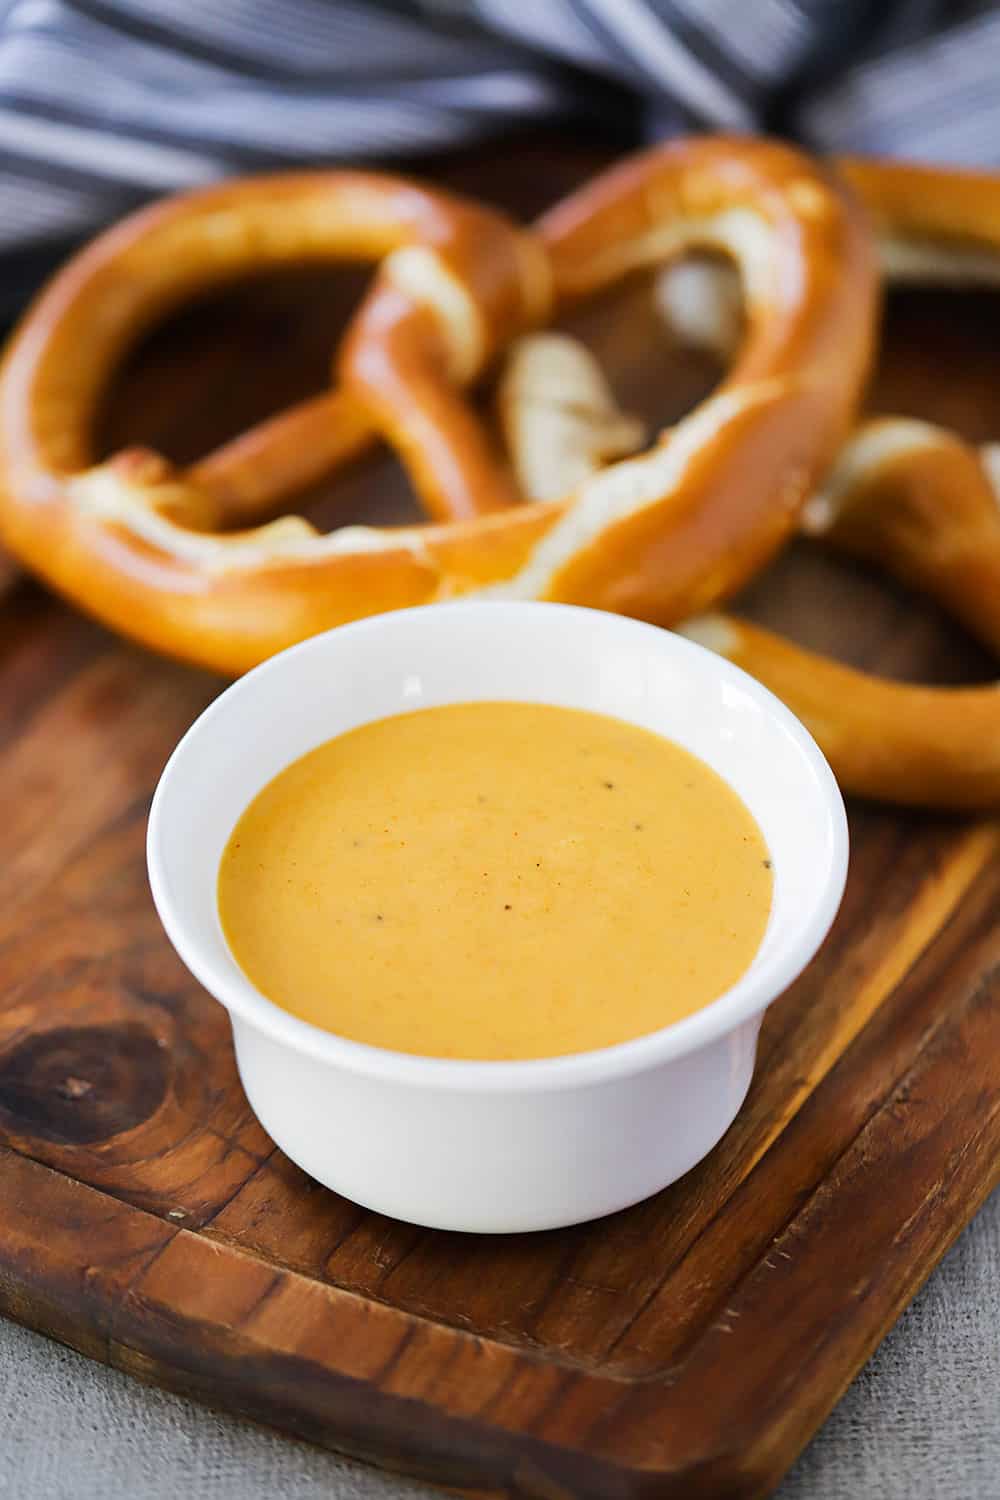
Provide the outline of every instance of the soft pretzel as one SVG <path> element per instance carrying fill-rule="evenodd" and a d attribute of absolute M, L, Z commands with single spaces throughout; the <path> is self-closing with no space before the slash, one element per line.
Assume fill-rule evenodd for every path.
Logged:
<path fill-rule="evenodd" d="M 747 579 L 781 545 L 848 428 L 870 358 L 875 290 L 867 230 L 849 192 L 797 151 L 752 141 L 688 140 L 647 152 L 602 176 L 548 215 L 534 235 L 514 232 L 500 217 L 390 179 L 334 173 L 230 184 L 172 202 L 128 220 L 69 265 L 27 315 L 0 375 L 0 535 L 14 553 L 72 598 L 117 628 L 158 648 L 223 671 L 238 672 L 297 639 L 358 616 L 492 588 L 511 596 L 572 600 L 670 622 L 717 602 Z M 559 501 L 483 513 L 511 498 L 510 480 L 456 392 L 506 339 L 547 314 L 549 271 L 560 302 L 590 293 L 631 269 L 703 245 L 732 256 L 745 286 L 749 332 L 743 355 L 718 392 L 644 454 L 604 470 Z M 379 257 L 390 253 L 341 350 L 341 390 L 328 408 L 313 402 L 184 475 L 142 451 L 95 465 L 87 442 L 92 414 L 111 364 L 141 326 L 192 291 L 247 269 L 306 258 Z M 397 446 L 431 512 L 477 511 L 475 517 L 390 531 L 350 526 L 323 537 L 297 516 L 235 533 L 218 529 L 271 508 L 278 491 L 328 469 L 364 441 L 370 424 Z M 321 455 L 300 451 L 326 409 L 332 416 Z"/>

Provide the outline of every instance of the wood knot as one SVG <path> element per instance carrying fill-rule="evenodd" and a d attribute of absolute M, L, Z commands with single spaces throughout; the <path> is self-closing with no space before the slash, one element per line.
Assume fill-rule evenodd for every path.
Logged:
<path fill-rule="evenodd" d="M 91 1144 L 118 1136 L 143 1123 L 160 1109 L 167 1087 L 167 1060 L 154 1035 L 134 1022 L 114 1025 L 54 1029 L 28 1038 L 0 1060 L 0 1111 L 11 1134 L 31 1135 L 62 1144 Z"/>

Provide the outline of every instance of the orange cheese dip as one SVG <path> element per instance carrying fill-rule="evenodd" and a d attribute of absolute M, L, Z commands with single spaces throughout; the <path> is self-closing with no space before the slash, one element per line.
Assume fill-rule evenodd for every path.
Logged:
<path fill-rule="evenodd" d="M 542 1058 L 600 1048 L 650 1033 L 703 1007 L 739 979 L 759 947 L 771 908 L 772 876 L 768 851 L 754 817 L 727 783 L 692 754 L 662 737 L 619 720 L 575 710 L 516 702 L 476 702 L 427 709 L 364 725 L 318 747 L 285 769 L 261 791 L 240 818 L 222 857 L 218 885 L 219 914 L 231 951 L 253 984 L 276 1004 L 318 1027 L 373 1046 L 435 1057 L 490 1060 Z"/>

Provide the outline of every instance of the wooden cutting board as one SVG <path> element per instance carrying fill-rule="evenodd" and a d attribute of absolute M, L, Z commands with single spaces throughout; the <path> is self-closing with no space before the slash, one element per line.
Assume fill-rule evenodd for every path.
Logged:
<path fill-rule="evenodd" d="M 820 957 L 765 1021 L 756 1083 L 723 1144 L 682 1181 L 649 1202 L 597 1224 L 534 1236 L 478 1239 L 421 1230 L 368 1213 L 316 1186 L 279 1154 L 251 1115 L 235 1074 L 226 1016 L 183 971 L 161 933 L 147 893 L 142 845 L 149 796 L 168 751 L 221 684 L 123 645 L 25 582 L 0 604 L 0 1307 L 10 1315 L 138 1376 L 356 1455 L 457 1486 L 557 1497 L 766 1495 L 1000 1176 L 1000 834 L 996 823 L 854 806 L 852 871 L 842 914 Z M 325 381 L 331 347 L 358 280 L 335 272 L 257 284 L 190 313 L 139 352 L 108 401 L 106 442 L 145 438 L 181 460 Z M 895 675 L 951 680 L 990 675 L 990 663 L 931 609 L 801 546 L 756 584 L 744 607 L 813 645 Z M 873 409 L 939 417 L 978 440 L 989 435 L 1000 313 L 990 299 L 929 293 L 893 303 Z M 649 287 L 640 280 L 581 321 L 627 405 L 662 423 L 706 390 L 716 372 L 671 346 L 650 312 Z M 454 161 L 441 176 L 527 213 L 539 209 L 603 159 L 598 149 L 533 143 Z M 406 514 L 406 490 L 391 459 L 379 458 L 347 475 L 322 506 L 326 519 Z"/>

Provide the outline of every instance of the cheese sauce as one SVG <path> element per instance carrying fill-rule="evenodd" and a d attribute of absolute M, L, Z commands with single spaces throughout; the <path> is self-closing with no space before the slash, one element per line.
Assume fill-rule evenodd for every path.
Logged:
<path fill-rule="evenodd" d="M 702 761 L 666 739 L 617 719 L 547 705 L 481 701 L 427 709 L 365 725 L 323 744 L 285 769 L 255 798 L 238 822 L 220 862 L 218 908 L 231 951 L 256 988 L 285 1010 L 341 1036 L 392 1050 L 438 1057 L 491 1060 L 547 1057 L 605 1047 L 657 1030 L 715 1000 L 748 968 L 766 929 L 772 894 L 771 864 L 761 831 L 738 795 Z"/>

